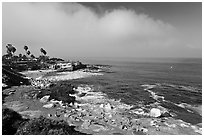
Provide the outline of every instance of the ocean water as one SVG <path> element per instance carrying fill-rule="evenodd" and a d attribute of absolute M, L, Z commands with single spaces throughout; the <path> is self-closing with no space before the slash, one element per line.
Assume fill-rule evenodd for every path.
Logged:
<path fill-rule="evenodd" d="M 98 76 L 80 79 L 74 80 L 70 82 L 73 84 L 85 84 L 94 85 L 96 89 L 101 91 L 107 94 L 109 98 L 117 99 L 121 99 L 122 102 L 127 104 L 136 105 L 141 104 L 146 105 L 157 102 L 162 106 L 166 108 L 171 112 L 175 114 L 175 118 L 194 124 L 201 123 L 203 118 L 197 113 L 186 108 L 182 107 L 181 103 L 182 104 L 190 106 L 195 106 L 202 105 L 202 59 L 148 59 L 114 60 L 107 60 L 98 59 L 94 60 L 90 60 L 84 61 L 91 64 L 95 64 L 110 65 L 109 71 L 105 72 L 103 76 Z"/>

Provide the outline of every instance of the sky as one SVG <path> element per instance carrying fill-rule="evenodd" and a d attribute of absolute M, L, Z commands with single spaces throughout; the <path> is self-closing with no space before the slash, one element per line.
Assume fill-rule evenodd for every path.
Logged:
<path fill-rule="evenodd" d="M 193 57 L 200 58 L 202 57 L 202 2 L 177 2 L 173 3 L 165 2 L 161 3 L 155 2 L 126 2 L 119 2 L 79 3 L 47 3 L 42 3 L 20 2 L 16 3 L 12 2 L 3 2 L 2 13 L 2 54 L 6 53 L 6 46 L 9 42 L 17 48 L 16 55 L 20 53 L 26 54 L 23 48 L 26 44 L 33 55 L 37 56 L 40 55 L 40 49 L 41 47 L 45 49 L 50 57 L 59 57 L 63 58 L 74 57 L 106 57 L 121 58 L 125 57 L 136 58 L 166 58 L 170 57 L 177 58 L 189 58 Z"/>

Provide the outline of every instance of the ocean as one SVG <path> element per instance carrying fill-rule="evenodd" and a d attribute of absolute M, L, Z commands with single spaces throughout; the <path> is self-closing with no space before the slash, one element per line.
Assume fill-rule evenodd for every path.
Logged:
<path fill-rule="evenodd" d="M 137 106 L 139 104 L 148 105 L 152 103 L 159 103 L 163 107 L 167 109 L 174 114 L 175 114 L 174 118 L 179 119 L 192 124 L 197 124 L 202 122 L 202 116 L 196 112 L 189 108 L 193 106 L 202 106 L 202 59 L 169 59 L 147 59 L 115 60 L 101 59 L 89 60 L 83 61 L 87 63 L 92 64 L 110 65 L 110 69 L 108 65 L 108 71 L 104 72 L 104 75 L 100 76 L 96 76 L 85 78 L 73 80 L 70 82 L 73 84 L 83 84 L 94 85 L 95 89 L 107 94 L 108 97 L 114 99 L 119 99 L 124 103 Z"/>

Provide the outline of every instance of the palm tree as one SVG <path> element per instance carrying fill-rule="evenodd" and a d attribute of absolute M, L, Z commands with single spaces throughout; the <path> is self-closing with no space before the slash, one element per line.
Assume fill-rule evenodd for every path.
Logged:
<path fill-rule="evenodd" d="M 20 52 L 19 57 L 20 58 L 22 58 L 22 54 Z"/>
<path fill-rule="evenodd" d="M 36 57 L 32 54 L 31 53 L 31 58 L 35 59 L 34 58 Z"/>
<path fill-rule="evenodd" d="M 9 56 L 13 56 L 14 52 L 15 54 L 16 48 L 11 44 L 7 44 L 6 49 L 7 47 L 7 53 Z"/>
<path fill-rule="evenodd" d="M 14 46 L 12 49 L 13 55 L 15 53 L 16 49 Z"/>
<path fill-rule="evenodd" d="M 24 48 L 25 52 L 26 51 L 28 50 L 28 46 L 25 45 Z"/>
<path fill-rule="evenodd" d="M 31 52 L 29 50 L 26 52 L 28 56 L 29 55 L 30 55 Z"/>
<path fill-rule="evenodd" d="M 47 53 L 42 47 L 40 50 L 43 55 L 46 55 Z"/>
<path fill-rule="evenodd" d="M 24 49 L 25 51 L 27 56 L 31 55 L 30 54 L 30 51 L 28 50 L 28 46 L 26 45 L 25 44 Z"/>

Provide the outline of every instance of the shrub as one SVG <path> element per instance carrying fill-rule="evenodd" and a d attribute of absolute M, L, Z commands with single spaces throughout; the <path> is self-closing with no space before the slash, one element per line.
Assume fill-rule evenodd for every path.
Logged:
<path fill-rule="evenodd" d="M 2 111 L 2 134 L 5 135 L 11 135 L 15 134 L 19 126 L 23 124 L 26 120 L 21 117 L 21 115 L 16 112 L 12 110 L 7 108 L 3 108 Z"/>
<path fill-rule="evenodd" d="M 62 83 L 58 83 L 51 86 L 49 90 L 48 89 L 42 90 L 43 91 L 36 96 L 39 98 L 41 98 L 46 95 L 50 95 L 50 99 L 49 97 L 50 100 L 53 99 L 60 101 L 62 101 L 64 103 L 74 103 L 75 99 L 75 97 L 71 96 L 68 95 L 71 94 L 75 93 L 74 89 L 73 91 L 73 86 L 70 84 L 65 83 L 67 82 L 60 82 Z"/>
<path fill-rule="evenodd" d="M 69 135 L 73 135 L 84 134 L 74 130 L 74 126 L 70 126 L 64 121 L 58 121 L 46 118 L 41 116 L 42 117 L 32 119 L 26 123 L 23 127 L 19 128 L 16 134 L 19 135 Z"/>
<path fill-rule="evenodd" d="M 84 134 L 73 129 L 75 128 L 74 126 L 70 126 L 64 121 L 60 121 L 49 119 L 42 116 L 38 118 L 30 119 L 23 119 L 20 114 L 12 110 L 7 108 L 3 108 L 2 111 L 2 134 L 5 135 L 15 135 L 13 134 L 20 135 L 66 135 L 70 134 L 71 135 L 75 135 Z"/>

